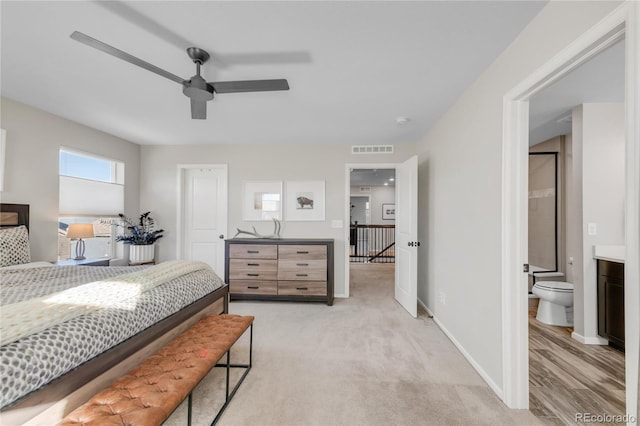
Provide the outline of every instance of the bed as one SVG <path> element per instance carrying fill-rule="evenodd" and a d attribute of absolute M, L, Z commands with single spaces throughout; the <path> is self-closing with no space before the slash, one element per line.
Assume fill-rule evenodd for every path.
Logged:
<path fill-rule="evenodd" d="M 22 249 L 7 246 L 6 239 L 24 237 L 29 215 L 28 205 L 2 204 L 0 208 L 0 232 L 10 236 L 1 238 L 3 264 L 16 263 L 0 269 L 0 299 L 2 318 L 0 340 L 0 375 L 3 379 L 0 388 L 0 424 L 50 423 L 61 418 L 206 314 L 227 312 L 228 287 L 211 269 L 197 262 L 171 261 L 152 266 L 118 267 L 88 266 L 55 266 L 41 262 L 34 263 Z M 46 325 L 41 321 L 35 317 L 45 317 Z"/>

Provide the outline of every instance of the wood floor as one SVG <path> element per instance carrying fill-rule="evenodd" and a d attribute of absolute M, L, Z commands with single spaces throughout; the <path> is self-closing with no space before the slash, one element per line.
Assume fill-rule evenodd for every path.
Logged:
<path fill-rule="evenodd" d="M 577 413 L 588 413 L 592 415 L 600 415 L 623 416 L 625 412 L 624 353 L 607 346 L 591 345 L 584 345 L 571 338 L 572 328 L 549 326 L 535 320 L 535 308 L 529 311 L 530 411 L 545 424 L 560 425 L 585 424 L 576 420 Z M 603 422 L 597 424 L 625 424 L 623 423 Z"/>

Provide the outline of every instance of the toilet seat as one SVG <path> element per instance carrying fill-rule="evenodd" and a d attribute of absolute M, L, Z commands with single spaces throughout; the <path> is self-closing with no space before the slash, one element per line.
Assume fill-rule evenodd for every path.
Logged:
<path fill-rule="evenodd" d="M 535 283 L 533 287 L 538 287 L 538 288 L 556 292 L 569 293 L 573 292 L 574 288 L 573 284 L 571 283 L 555 281 L 540 281 Z"/>

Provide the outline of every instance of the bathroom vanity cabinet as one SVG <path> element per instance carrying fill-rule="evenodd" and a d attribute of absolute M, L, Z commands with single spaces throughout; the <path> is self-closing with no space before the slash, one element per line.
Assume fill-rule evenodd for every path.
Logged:
<path fill-rule="evenodd" d="M 615 262 L 603 260 L 598 260 L 597 265 L 597 271 L 598 277 L 597 281 L 598 301 L 598 334 L 603 337 L 609 340 L 611 346 L 624 350 L 625 344 L 624 301 L 624 263 Z"/>

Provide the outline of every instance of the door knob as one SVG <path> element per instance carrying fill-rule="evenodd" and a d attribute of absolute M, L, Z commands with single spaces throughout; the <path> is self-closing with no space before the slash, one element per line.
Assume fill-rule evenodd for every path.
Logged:
<path fill-rule="evenodd" d="M 224 235 L 222 234 L 220 234 L 219 237 L 220 239 L 224 239 Z"/>

